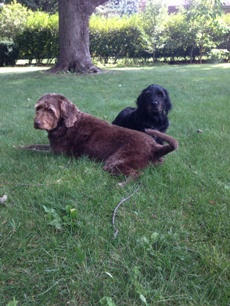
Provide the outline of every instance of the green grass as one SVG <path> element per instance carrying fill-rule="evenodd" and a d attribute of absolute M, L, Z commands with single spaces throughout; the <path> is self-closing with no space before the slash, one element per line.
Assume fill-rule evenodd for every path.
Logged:
<path fill-rule="evenodd" d="M 38 71 L 11 71 L 0 73 L 1 94 L 0 109 L 1 118 L 0 125 L 1 144 L 0 149 L 0 197 L 6 194 L 8 198 L 4 205 L 0 205 L 0 305 L 17 305 L 78 306 L 104 305 L 111 306 L 171 305 L 224 306 L 229 305 L 229 248 L 230 155 L 229 84 L 230 64 L 214 65 L 159 66 L 151 68 L 113 69 L 100 75 L 81 76 L 77 75 L 47 75 Z M 141 90 L 152 83 L 160 84 L 169 90 L 173 106 L 170 116 L 171 123 L 168 133 L 179 140 L 179 150 L 167 156 L 163 165 L 156 168 L 148 167 L 140 179 L 141 186 L 137 193 L 120 207 L 116 216 L 116 225 L 119 230 L 117 238 L 113 239 L 112 214 L 115 206 L 137 188 L 138 182 L 131 183 L 124 188 L 117 187 L 118 180 L 102 170 L 102 166 L 86 159 L 74 160 L 61 156 L 16 150 L 13 146 L 47 142 L 46 132 L 33 129 L 34 104 L 41 95 L 50 92 L 62 93 L 84 111 L 106 120 L 111 121 L 124 106 L 133 105 Z"/>

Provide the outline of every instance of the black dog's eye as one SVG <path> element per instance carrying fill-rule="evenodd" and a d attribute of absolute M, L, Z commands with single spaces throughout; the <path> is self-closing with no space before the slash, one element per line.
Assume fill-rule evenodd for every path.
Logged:
<path fill-rule="evenodd" d="M 157 93 L 158 97 L 163 98 L 163 93 L 159 92 L 158 91 L 158 95 Z"/>
<path fill-rule="evenodd" d="M 149 97 L 147 98 L 151 97 L 151 93 L 146 93 L 146 97 Z"/>

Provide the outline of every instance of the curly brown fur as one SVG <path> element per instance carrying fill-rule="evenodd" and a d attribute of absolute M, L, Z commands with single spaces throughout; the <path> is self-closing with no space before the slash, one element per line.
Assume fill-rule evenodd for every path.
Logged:
<path fill-rule="evenodd" d="M 165 133 L 169 125 L 168 113 L 172 108 L 172 106 L 169 95 L 166 89 L 158 85 L 154 84 L 144 89 L 137 99 L 137 108 L 129 107 L 122 110 L 117 116 L 112 123 L 116 125 L 136 130 L 143 132 L 147 129 L 153 129 L 158 130 Z M 156 138 L 156 141 L 161 144 L 163 143 L 161 138 Z"/>
<path fill-rule="evenodd" d="M 94 160 L 104 162 L 103 169 L 114 175 L 124 174 L 129 180 L 139 176 L 141 170 L 146 167 L 151 163 L 156 165 L 161 163 L 163 156 L 177 149 L 178 145 L 176 140 L 170 136 L 163 134 L 158 131 L 150 130 L 146 131 L 149 135 L 114 125 L 86 113 L 80 111 L 75 105 L 62 95 L 58 94 L 46 94 L 39 99 L 35 106 L 36 114 L 34 120 L 34 128 L 48 131 L 48 137 L 52 151 L 58 154 L 63 154 L 77 158 L 85 155 Z M 157 136 L 168 143 L 164 145 L 157 144 L 151 136 Z"/>

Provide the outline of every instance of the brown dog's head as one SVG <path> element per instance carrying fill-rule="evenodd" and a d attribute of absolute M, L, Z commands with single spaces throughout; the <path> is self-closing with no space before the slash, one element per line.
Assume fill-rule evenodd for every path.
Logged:
<path fill-rule="evenodd" d="M 35 105 L 35 109 L 36 113 L 34 120 L 34 127 L 37 129 L 45 130 L 49 131 L 56 128 L 62 119 L 67 128 L 72 127 L 77 120 L 77 114 L 79 111 L 77 107 L 66 98 L 62 95 L 58 94 L 45 94 L 39 99 Z"/>

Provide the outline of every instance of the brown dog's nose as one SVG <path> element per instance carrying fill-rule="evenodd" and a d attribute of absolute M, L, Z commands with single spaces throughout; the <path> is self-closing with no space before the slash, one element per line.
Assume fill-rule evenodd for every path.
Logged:
<path fill-rule="evenodd" d="M 35 120 L 34 123 L 34 127 L 35 129 L 39 129 L 40 127 L 40 122 Z"/>

